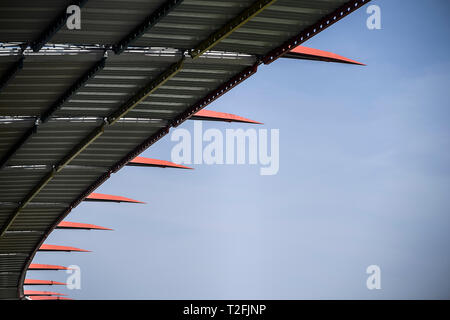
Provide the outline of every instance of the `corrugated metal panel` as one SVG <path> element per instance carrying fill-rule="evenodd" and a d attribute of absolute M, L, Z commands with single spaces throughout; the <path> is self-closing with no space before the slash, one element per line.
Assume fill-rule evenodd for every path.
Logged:
<path fill-rule="evenodd" d="M 2 116 L 10 115 L 13 116 L 38 116 L 46 109 L 60 96 L 85 72 L 97 61 L 100 59 L 103 53 L 85 53 L 74 55 L 30 55 L 25 58 L 23 68 L 0 94 L 0 111 Z M 11 57 L 5 56 L 0 56 L 0 67 L 5 68 L 11 64 Z"/>
<path fill-rule="evenodd" d="M 10 255 L 0 254 L 0 267 L 3 273 L 4 272 L 20 272 L 21 270 L 21 266 L 24 264 L 27 257 L 26 255 Z"/>
<path fill-rule="evenodd" d="M 42 235 L 38 234 L 15 233 L 11 234 L 7 234 L 3 236 L 0 242 L 0 253 L 26 253 L 30 252 L 39 240 L 41 239 Z"/>

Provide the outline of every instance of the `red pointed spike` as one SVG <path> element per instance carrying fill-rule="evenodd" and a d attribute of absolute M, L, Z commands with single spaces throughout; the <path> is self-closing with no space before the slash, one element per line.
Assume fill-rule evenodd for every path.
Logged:
<path fill-rule="evenodd" d="M 193 120 L 206 120 L 215 121 L 236 122 L 247 123 L 258 124 L 262 124 L 262 123 L 239 116 L 232 114 L 220 112 L 209 110 L 202 109 L 193 115 L 190 119 Z"/>
<path fill-rule="evenodd" d="M 190 169 L 194 169 L 189 167 L 177 164 L 169 161 L 154 159 L 143 157 L 137 157 L 126 164 L 129 166 L 140 166 L 159 167 L 163 167 L 161 168 L 169 167 L 173 168 Z"/>
<path fill-rule="evenodd" d="M 311 60 L 316 60 L 330 62 L 343 63 L 361 65 L 366 65 L 364 64 L 347 58 L 334 53 L 329 52 L 317 49 L 307 47 L 303 46 L 298 46 L 293 49 L 284 55 L 283 57 L 287 58 L 291 58 Z"/>
<path fill-rule="evenodd" d="M 39 251 L 60 251 L 69 252 L 73 251 L 82 252 L 90 252 L 92 251 L 77 248 L 68 246 L 51 245 L 47 244 L 42 244 L 40 248 L 39 247 Z"/>
<path fill-rule="evenodd" d="M 28 297 L 32 300 L 73 300 L 73 299 L 65 297 L 51 296 L 30 296 L 32 297 Z"/>
<path fill-rule="evenodd" d="M 84 199 L 86 200 L 84 201 L 95 201 L 114 202 L 123 202 L 136 203 L 140 203 L 145 204 L 145 202 L 143 202 L 128 198 L 120 196 L 110 195 L 98 193 L 92 193 Z"/>
<path fill-rule="evenodd" d="M 91 224 L 81 223 L 65 221 L 61 221 L 56 228 L 59 229 L 82 229 L 89 230 L 93 229 L 98 230 L 114 230 L 112 229 L 103 227 Z"/>
<path fill-rule="evenodd" d="M 69 268 L 62 266 L 56 265 L 38 264 L 30 264 L 28 270 L 68 270 Z"/>
<path fill-rule="evenodd" d="M 44 291 L 26 290 L 24 290 L 24 295 L 27 296 L 66 296 L 66 294 L 58 293 L 59 292 Z"/>
<path fill-rule="evenodd" d="M 29 279 L 25 279 L 24 284 L 25 285 L 65 285 L 66 283 L 49 280 L 43 280 Z"/>

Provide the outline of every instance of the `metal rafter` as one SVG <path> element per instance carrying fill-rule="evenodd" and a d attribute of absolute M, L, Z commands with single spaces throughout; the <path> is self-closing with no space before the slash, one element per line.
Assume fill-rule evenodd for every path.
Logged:
<path fill-rule="evenodd" d="M 39 36 L 39 37 L 30 44 L 30 46 L 34 52 L 38 52 L 66 23 L 67 19 L 70 15 L 65 8 L 52 22 Z M 80 7 L 80 8 L 84 6 L 88 0 L 75 0 L 77 1 L 72 1 L 71 5 L 76 5 Z"/>
<path fill-rule="evenodd" d="M 141 36 L 155 25 L 162 19 L 165 17 L 184 1 L 182 0 L 168 0 L 145 19 L 142 23 L 132 30 L 132 31 L 116 44 L 112 46 L 112 50 L 117 54 L 121 53 L 134 41 Z"/>
<path fill-rule="evenodd" d="M 193 49 L 190 52 L 191 57 L 194 59 L 200 56 L 205 52 L 213 47 L 219 42 L 227 37 L 250 20 L 250 19 L 258 14 L 276 1 L 277 0 L 258 0 L 218 30 L 214 32 L 206 39 L 199 44 Z"/>
<path fill-rule="evenodd" d="M 17 73 L 23 68 L 24 56 L 21 56 L 6 72 L 0 79 L 0 92 L 7 86 L 9 82 L 13 80 Z"/>

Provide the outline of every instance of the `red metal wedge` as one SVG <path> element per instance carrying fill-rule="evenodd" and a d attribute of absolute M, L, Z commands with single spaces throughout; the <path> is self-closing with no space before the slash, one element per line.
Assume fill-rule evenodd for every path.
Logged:
<path fill-rule="evenodd" d="M 25 279 L 24 284 L 25 285 L 65 285 L 66 283 L 49 280 L 43 280 L 29 279 Z"/>
<path fill-rule="evenodd" d="M 24 295 L 27 296 L 66 296 L 66 294 L 58 293 L 59 292 L 44 291 L 26 290 L 24 290 Z"/>
<path fill-rule="evenodd" d="M 203 109 L 192 115 L 190 119 L 193 120 L 204 120 L 215 121 L 236 122 L 246 123 L 257 124 L 262 124 L 262 123 L 232 114 L 208 110 Z"/>
<path fill-rule="evenodd" d="M 194 169 L 189 167 L 177 164 L 169 161 L 154 159 L 149 158 L 141 157 L 138 156 L 126 164 L 129 166 L 134 166 L 155 167 L 159 167 L 164 168 L 168 167 L 173 168 L 190 169 Z"/>
<path fill-rule="evenodd" d="M 28 297 L 32 300 L 73 300 L 73 299 L 65 297 L 53 296 L 30 296 L 32 297 Z"/>
<path fill-rule="evenodd" d="M 98 230 L 114 230 L 112 229 L 103 227 L 91 224 L 81 223 L 65 221 L 61 221 L 56 228 L 57 229 L 76 229 L 93 230 L 91 229 Z"/>
<path fill-rule="evenodd" d="M 74 251 L 79 252 L 90 252 L 92 251 L 77 248 L 68 246 L 51 245 L 47 244 L 42 244 L 38 251 L 46 251 L 65 252 L 70 252 Z"/>
<path fill-rule="evenodd" d="M 334 53 L 329 52 L 317 49 L 307 47 L 303 46 L 298 46 L 282 56 L 285 58 L 289 58 L 310 60 L 314 60 L 330 62 L 343 63 L 361 65 L 365 65 L 365 64 L 352 60 Z"/>
<path fill-rule="evenodd" d="M 38 264 L 30 264 L 28 270 L 68 270 L 69 268 L 62 266 L 56 265 Z"/>
<path fill-rule="evenodd" d="M 84 199 L 86 200 L 84 201 L 91 201 L 112 202 L 121 202 L 136 203 L 140 203 L 145 204 L 145 202 L 143 202 L 128 198 L 120 196 L 111 195 L 98 193 L 92 193 Z"/>

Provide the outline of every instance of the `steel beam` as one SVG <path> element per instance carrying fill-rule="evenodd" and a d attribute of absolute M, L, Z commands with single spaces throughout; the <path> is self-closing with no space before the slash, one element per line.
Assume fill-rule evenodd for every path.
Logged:
<path fill-rule="evenodd" d="M 165 17 L 183 2 L 183 0 L 168 0 L 157 9 L 145 19 L 142 23 L 132 30 L 132 31 L 116 44 L 112 46 L 112 50 L 117 54 L 122 53 L 130 44 L 149 30 L 161 20 Z"/>
<path fill-rule="evenodd" d="M 67 9 L 65 7 L 64 9 L 37 38 L 37 39 L 33 41 L 30 45 L 31 49 L 35 52 L 39 52 L 42 47 L 66 24 L 67 19 L 70 15 L 67 13 Z M 72 1 L 71 5 L 76 5 L 81 8 L 86 4 L 87 0 L 75 0 L 77 1 Z"/>
<path fill-rule="evenodd" d="M 8 84 L 8 83 L 12 81 L 16 75 L 23 67 L 24 57 L 22 56 L 15 62 L 13 64 L 0 79 L 0 93 Z"/>
<path fill-rule="evenodd" d="M 254 2 L 251 6 L 247 8 L 243 11 L 237 16 L 231 20 L 218 30 L 214 32 L 206 39 L 200 43 L 193 49 L 190 52 L 190 56 L 194 59 L 198 57 L 208 50 L 212 48 L 222 40 L 229 36 L 231 34 L 246 23 L 253 17 L 258 14 L 276 1 L 277 0 L 259 0 Z"/>

